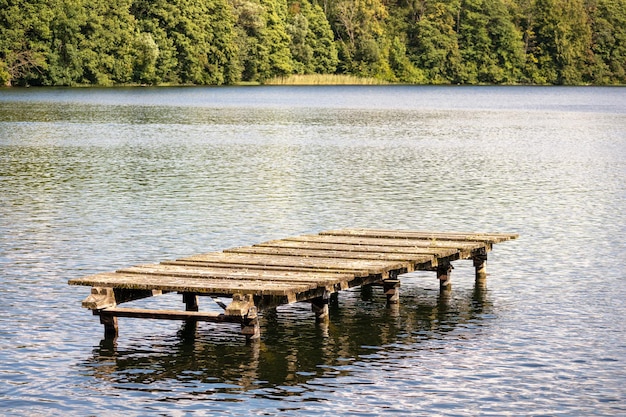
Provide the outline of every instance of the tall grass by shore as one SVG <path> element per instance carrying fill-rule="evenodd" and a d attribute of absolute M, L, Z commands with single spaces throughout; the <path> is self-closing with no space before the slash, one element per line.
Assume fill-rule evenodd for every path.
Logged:
<path fill-rule="evenodd" d="M 381 85 L 390 84 L 386 81 L 373 78 L 364 78 L 351 75 L 327 74 L 307 74 L 303 75 L 291 75 L 287 77 L 279 77 L 268 80 L 263 84 L 270 85 Z"/>

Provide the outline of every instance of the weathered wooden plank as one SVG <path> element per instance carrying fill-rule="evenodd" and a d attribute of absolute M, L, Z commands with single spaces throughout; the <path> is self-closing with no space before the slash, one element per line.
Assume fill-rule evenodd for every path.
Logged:
<path fill-rule="evenodd" d="M 491 243 L 496 243 L 517 238 L 518 234 L 488 233 L 470 233 L 446 232 L 411 231 L 376 229 L 344 229 L 325 231 L 320 233 L 320 235 L 347 236 L 378 237 L 376 238 L 406 239 L 456 240 L 460 241 L 475 241 Z"/>
<path fill-rule="evenodd" d="M 223 279 L 242 280 L 255 280 L 277 282 L 297 282 L 316 283 L 322 285 L 334 284 L 354 278 L 352 274 L 338 274 L 313 272 L 291 271 L 264 271 L 262 270 L 254 271 L 239 269 L 209 268 L 198 266 L 175 265 L 159 264 L 144 264 L 122 269 L 117 271 L 118 273 L 137 274 L 162 275 L 174 277 L 191 278 Z"/>
<path fill-rule="evenodd" d="M 369 276 L 370 272 L 365 269 L 356 269 L 334 268 L 327 267 L 325 268 L 301 266 L 290 266 L 270 265 L 258 264 L 258 265 L 242 263 L 231 263 L 188 260 L 174 260 L 164 261 L 160 264 L 168 265 L 195 266 L 226 270 L 236 269 L 254 271 L 281 272 L 279 271 L 300 272 L 308 272 L 334 274 L 348 274 L 361 277 Z"/>
<path fill-rule="evenodd" d="M 320 269 L 326 268 L 348 270 L 346 269 L 364 270 L 373 273 L 387 272 L 391 270 L 406 268 L 409 262 L 395 261 L 355 260 L 351 259 L 343 259 L 339 262 L 337 259 L 316 257 L 301 257 L 274 255 L 269 255 L 238 253 L 213 252 L 180 259 L 188 261 L 204 261 L 224 263 L 233 263 L 241 265 L 285 266 L 296 267 L 312 267 Z"/>
<path fill-rule="evenodd" d="M 459 250 L 471 250 L 480 248 L 486 246 L 491 250 L 491 245 L 487 243 L 457 240 L 453 241 L 430 239 L 408 238 L 404 239 L 396 238 L 367 237 L 357 236 L 340 236 L 315 234 L 317 235 L 303 235 L 282 239 L 287 241 L 310 242 L 331 243 L 357 245 L 371 245 L 393 247 L 437 248 L 441 248 Z"/>
<path fill-rule="evenodd" d="M 429 247 L 424 245 L 420 246 L 402 244 L 393 246 L 389 245 L 377 245 L 355 244 L 340 242 L 319 242 L 307 240 L 283 239 L 270 241 L 254 245 L 253 246 L 283 248 L 307 249 L 354 252 L 362 252 L 382 254 L 405 254 L 432 255 L 438 257 L 444 257 L 452 255 L 458 251 L 457 247 Z"/>
<path fill-rule="evenodd" d="M 259 246 L 249 246 L 247 247 L 240 247 L 226 250 L 227 253 L 237 253 L 302 257 L 326 258 L 335 259 L 338 265 L 347 260 L 361 260 L 394 261 L 420 263 L 429 263 L 434 260 L 434 256 L 426 254 L 394 253 L 378 253 L 358 251 L 348 251 L 322 250 L 306 248 L 287 248 Z"/>
<path fill-rule="evenodd" d="M 304 292 L 316 288 L 319 284 L 312 282 L 308 283 L 296 282 L 280 282 L 265 280 L 240 280 L 172 277 L 172 276 L 117 273 L 102 273 L 80 278 L 69 280 L 69 285 L 87 285 L 95 287 L 110 287 L 139 290 L 153 289 L 165 291 L 190 292 L 201 294 L 225 294 L 230 295 L 238 293 L 245 293 L 257 295 L 265 295 L 288 296 L 298 292 Z"/>
<path fill-rule="evenodd" d="M 499 233 L 477 232 L 451 232 L 429 231 L 404 230 L 398 229 L 355 228 L 348 228 L 346 229 L 340 229 L 323 231 L 318 234 L 323 235 L 350 236 L 384 236 L 396 238 L 424 238 L 428 239 L 437 238 L 453 240 L 475 240 L 484 241 L 492 239 L 503 239 L 508 240 L 517 238 L 519 235 L 512 233 Z"/>

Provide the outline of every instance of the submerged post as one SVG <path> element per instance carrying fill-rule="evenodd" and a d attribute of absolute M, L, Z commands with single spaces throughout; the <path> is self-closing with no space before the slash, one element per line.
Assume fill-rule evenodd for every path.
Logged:
<path fill-rule="evenodd" d="M 234 294 L 232 302 L 226 307 L 225 312 L 226 316 L 232 316 L 241 317 L 241 331 L 246 337 L 248 341 L 256 340 L 260 338 L 260 328 L 258 318 L 258 310 L 254 303 L 254 298 L 252 294 Z"/>
<path fill-rule="evenodd" d="M 245 336 L 247 341 L 252 341 L 260 339 L 260 327 L 258 319 L 258 312 L 256 307 L 252 306 L 248 311 L 248 313 L 243 319 L 241 327 L 242 328 L 241 333 Z"/>
<path fill-rule="evenodd" d="M 487 274 L 487 251 L 485 248 L 481 248 L 474 254 L 473 258 L 473 264 L 475 268 L 475 277 L 477 283 L 482 283 L 486 280 Z"/>
<path fill-rule="evenodd" d="M 113 315 L 100 312 L 100 322 L 104 327 L 104 339 L 109 340 L 117 338 L 118 334 L 118 318 Z M 95 309 L 94 312 L 95 315 Z"/>
<path fill-rule="evenodd" d="M 183 302 L 185 303 L 186 311 L 199 311 L 198 299 L 198 295 L 194 293 L 183 293 Z"/>
<path fill-rule="evenodd" d="M 400 284 L 400 280 L 396 279 L 391 279 L 383 281 L 383 290 L 386 296 L 388 305 L 393 305 L 399 303 Z"/>
<path fill-rule="evenodd" d="M 449 262 L 445 261 L 439 264 L 437 268 L 437 278 L 439 279 L 440 287 L 440 291 L 447 291 L 451 290 L 451 273 L 453 266 Z"/>
<path fill-rule="evenodd" d="M 330 292 L 326 290 L 322 296 L 311 299 L 311 306 L 316 318 L 316 321 L 319 322 L 329 320 L 329 308 Z"/>

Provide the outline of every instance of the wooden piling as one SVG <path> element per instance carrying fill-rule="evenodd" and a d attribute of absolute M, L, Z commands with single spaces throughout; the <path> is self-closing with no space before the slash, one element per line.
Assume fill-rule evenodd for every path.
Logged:
<path fill-rule="evenodd" d="M 400 284 L 400 280 L 396 279 L 391 279 L 383 281 L 383 291 L 386 296 L 388 305 L 395 304 L 399 304 Z"/>
<path fill-rule="evenodd" d="M 326 290 L 323 295 L 319 297 L 316 297 L 311 300 L 311 306 L 316 318 L 317 322 L 329 320 L 329 308 L 330 292 Z"/>
<path fill-rule="evenodd" d="M 473 265 L 475 268 L 475 277 L 476 281 L 482 281 L 486 280 L 487 274 L 487 252 L 484 248 L 480 248 L 473 256 Z"/>
<path fill-rule="evenodd" d="M 440 291 L 447 291 L 451 290 L 451 274 L 453 267 L 449 262 L 444 261 L 439 264 L 437 268 L 437 277 L 439 281 L 440 285 Z"/>
<path fill-rule="evenodd" d="M 104 339 L 116 339 L 118 336 L 118 320 L 117 316 L 106 314 L 100 314 L 100 322 L 104 327 Z"/>
<path fill-rule="evenodd" d="M 185 310 L 188 311 L 199 311 L 198 299 L 198 295 L 194 293 L 183 293 L 183 303 L 185 303 Z"/>

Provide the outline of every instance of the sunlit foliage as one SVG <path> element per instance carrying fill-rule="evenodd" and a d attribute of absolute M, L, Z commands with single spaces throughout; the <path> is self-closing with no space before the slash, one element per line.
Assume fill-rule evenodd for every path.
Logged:
<path fill-rule="evenodd" d="M 425 84 L 622 84 L 626 83 L 626 0 L 46 0 L 0 0 L 0 85 L 47 85 L 192 84 L 215 85 L 265 81 L 295 74 L 339 74 L 375 78 L 383 81 Z"/>

